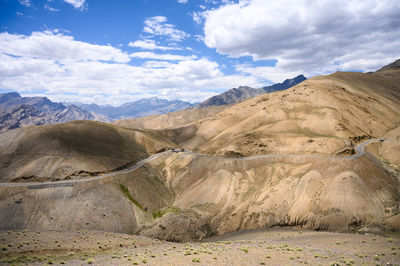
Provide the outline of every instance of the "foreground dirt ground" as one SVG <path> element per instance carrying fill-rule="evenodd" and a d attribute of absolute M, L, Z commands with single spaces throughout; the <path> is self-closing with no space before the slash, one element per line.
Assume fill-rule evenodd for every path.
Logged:
<path fill-rule="evenodd" d="M 387 233 L 379 235 L 369 234 L 354 234 L 327 232 L 305 231 L 289 228 L 274 228 L 268 230 L 238 233 L 207 239 L 200 243 L 174 243 L 133 235 L 93 231 L 72 231 L 68 232 L 50 231 L 0 231 L 0 264 L 32 264 L 36 265 L 53 264 L 83 265 L 87 264 L 102 265 L 245 265 L 297 265 L 301 264 L 320 265 L 400 265 L 400 239 L 399 234 Z"/>

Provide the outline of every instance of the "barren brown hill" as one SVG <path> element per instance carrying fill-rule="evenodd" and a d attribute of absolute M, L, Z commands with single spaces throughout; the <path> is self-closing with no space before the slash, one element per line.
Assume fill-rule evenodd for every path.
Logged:
<path fill-rule="evenodd" d="M 44 127 L 36 127 L 1 135 L 1 152 L 15 153 L 11 161 L 2 161 L 9 181 L 19 169 L 26 169 L 19 177 L 38 172 L 51 178 L 58 160 L 69 160 L 68 154 L 86 155 L 85 159 L 73 161 L 76 168 L 83 161 L 99 170 L 105 163 L 96 164 L 103 155 L 110 165 L 107 170 L 131 162 L 135 162 L 162 148 L 175 143 L 200 153 L 166 151 L 123 171 L 115 171 L 101 178 L 33 184 L 0 185 L 0 229 L 58 230 L 89 229 L 140 234 L 175 241 L 197 240 L 215 234 L 222 234 L 239 230 L 265 228 L 277 225 L 301 226 L 312 229 L 337 230 L 385 230 L 400 229 L 400 183 L 395 169 L 398 164 L 400 108 L 400 71 L 391 70 L 368 74 L 339 72 L 331 75 L 312 78 L 288 90 L 255 97 L 212 115 L 182 113 L 171 115 L 150 117 L 147 121 L 121 121 L 122 125 L 140 129 L 129 129 L 107 124 L 80 122 Z M 368 145 L 369 156 L 342 157 L 353 152 L 353 145 L 369 137 L 386 138 L 381 143 Z M 57 159 L 42 164 L 41 157 L 28 160 L 18 154 L 43 153 L 63 151 Z M 275 153 L 275 155 L 244 158 L 243 156 Z M 92 160 L 87 155 L 99 156 Z M 181 119 L 179 126 L 172 125 Z M 21 159 L 24 167 L 17 165 Z M 119 160 L 115 165 L 112 160 Z M 159 129 L 154 131 L 145 128 Z"/>
<path fill-rule="evenodd" d="M 279 225 L 301 226 L 306 228 L 322 230 L 345 230 L 400 229 L 395 216 L 399 214 L 400 197 L 399 182 L 370 160 L 364 157 L 353 159 L 293 157 L 270 157 L 247 159 L 237 159 L 200 156 L 195 154 L 166 152 L 134 171 L 124 172 L 102 179 L 56 186 L 41 185 L 6 187 L 0 187 L 0 228 L 5 229 L 56 230 L 89 229 L 140 234 L 173 241 L 185 241 L 198 240 L 211 235 L 220 234 L 241 230 L 263 228 Z"/>
<path fill-rule="evenodd" d="M 213 154 L 221 156 L 246 156 L 259 154 L 280 153 L 313 154 L 336 154 L 352 152 L 352 141 L 369 136 L 382 136 L 400 124 L 400 69 L 366 74 L 355 72 L 337 72 L 331 75 L 315 77 L 287 90 L 258 96 L 232 106 L 215 115 L 203 118 L 190 124 L 186 123 L 184 127 L 177 126 L 173 130 L 166 114 L 163 118 L 158 116 L 147 119 L 145 123 L 140 123 L 140 128 L 160 129 L 168 128 L 161 133 L 172 138 L 183 147 L 200 153 Z M 133 128 L 137 126 L 136 120 L 131 122 L 125 121 L 124 125 Z M 181 111 L 182 116 L 187 111 Z"/>
<path fill-rule="evenodd" d="M 213 106 L 199 109 L 197 108 L 192 108 L 174 112 L 158 115 L 150 116 L 134 119 L 127 119 L 119 120 L 112 123 L 118 126 L 129 128 L 151 130 L 159 130 L 184 127 L 193 123 L 201 119 L 213 116 L 226 109 L 230 105 L 225 105 L 221 106 Z"/>
<path fill-rule="evenodd" d="M 36 181 L 70 179 L 88 177 L 131 165 L 165 147 L 174 147 L 174 143 L 150 131 L 132 130 L 94 121 L 75 121 L 70 123 L 22 128 L 5 132 L 0 134 L 0 182 L 19 181 Z"/>

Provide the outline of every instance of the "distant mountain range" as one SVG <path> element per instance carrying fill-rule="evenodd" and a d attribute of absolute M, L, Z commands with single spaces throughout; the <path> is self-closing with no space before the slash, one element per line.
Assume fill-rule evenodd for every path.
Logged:
<path fill-rule="evenodd" d="M 238 88 L 234 88 L 212 97 L 201 103 L 196 107 L 201 108 L 212 106 L 216 106 L 225 105 L 236 103 L 255 96 L 266 93 L 287 89 L 307 79 L 302 75 L 300 75 L 291 79 L 287 79 L 282 83 L 278 83 L 271 86 L 267 86 L 262 88 L 257 89 L 246 86 L 242 86 Z"/>
<path fill-rule="evenodd" d="M 137 118 L 152 115 L 157 115 L 186 109 L 195 107 L 200 108 L 233 104 L 264 93 L 287 89 L 301 82 L 306 79 L 302 74 L 292 79 L 288 79 L 283 82 L 270 86 L 257 89 L 245 86 L 231 89 L 218 95 L 214 96 L 199 104 L 194 104 L 178 100 L 169 101 L 155 97 L 139 100 L 123 104 L 119 106 L 76 103 L 72 103 L 68 102 L 62 103 L 53 102 L 45 97 L 22 97 L 16 92 L 0 94 L 0 131 L 4 131 L 16 128 L 35 125 L 62 123 L 75 120 L 95 120 L 105 122 L 110 122 L 116 120 L 131 118 Z"/>
<path fill-rule="evenodd" d="M 135 118 L 152 115 L 156 115 L 171 112 L 177 111 L 189 108 L 195 105 L 188 102 L 177 100 L 169 101 L 165 99 L 161 99 L 156 97 L 151 97 L 153 98 L 142 99 L 132 102 L 126 103 L 116 107 L 109 105 L 86 104 L 80 103 L 75 103 L 73 104 L 89 112 L 93 115 L 99 114 L 104 116 L 111 120 L 116 120 L 130 118 Z M 72 103 L 70 103 L 63 103 L 68 105 Z"/>
<path fill-rule="evenodd" d="M 61 123 L 74 120 L 92 120 L 95 118 L 90 113 L 74 105 L 66 107 L 61 103 L 52 102 L 47 97 L 21 97 L 17 92 L 12 92 L 10 93 L 0 94 L 0 131 L 4 131 L 16 128 L 27 126 L 49 124 Z"/>

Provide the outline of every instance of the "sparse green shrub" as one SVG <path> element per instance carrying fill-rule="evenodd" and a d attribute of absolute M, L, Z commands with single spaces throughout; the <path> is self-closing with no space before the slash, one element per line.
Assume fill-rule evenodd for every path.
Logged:
<path fill-rule="evenodd" d="M 249 249 L 248 247 L 241 247 L 243 248 L 238 248 L 241 250 L 246 253 L 248 253 Z"/>
<path fill-rule="evenodd" d="M 200 258 L 194 258 L 193 257 L 192 262 L 200 262 Z"/>
<path fill-rule="evenodd" d="M 143 206 L 132 197 L 129 192 L 128 188 L 121 184 L 118 186 L 120 186 L 120 190 L 127 196 L 129 200 L 133 203 L 143 211 L 144 210 Z"/>
<path fill-rule="evenodd" d="M 178 208 L 173 206 L 170 206 L 170 207 L 162 209 L 156 211 L 152 214 L 154 219 L 160 218 L 164 216 L 167 213 L 178 213 L 182 211 Z"/>

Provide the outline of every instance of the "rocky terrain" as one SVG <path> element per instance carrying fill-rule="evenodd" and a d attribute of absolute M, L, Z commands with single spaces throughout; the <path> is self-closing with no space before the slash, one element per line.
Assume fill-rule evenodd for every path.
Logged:
<path fill-rule="evenodd" d="M 72 179 L 93 176 L 133 164 L 165 147 L 173 147 L 174 143 L 153 133 L 116 127 L 109 124 L 91 121 L 74 121 L 69 123 L 17 129 L 0 134 L 0 147 L 1 151 L 0 164 L 0 181 L 5 182 L 18 180 L 23 181 L 33 181 Z"/>
<path fill-rule="evenodd" d="M 246 86 L 242 86 L 238 88 L 234 88 L 224 92 L 218 95 L 211 97 L 195 107 L 199 108 L 203 108 L 213 106 L 217 106 L 233 104 L 258 95 L 276 91 L 283 90 L 287 89 L 298 84 L 307 79 L 302 75 L 300 75 L 291 79 L 287 79 L 283 82 L 257 89 Z"/>
<path fill-rule="evenodd" d="M 213 116 L 210 109 L 208 116 L 195 121 L 186 118 L 187 123 L 180 123 L 176 128 L 170 127 L 169 119 L 173 121 L 178 115 L 174 113 L 162 116 L 148 117 L 144 123 L 135 120 L 118 122 L 117 124 L 133 128 L 140 124 L 141 128 L 156 129 L 162 134 L 172 139 L 182 147 L 201 153 L 223 156 L 245 156 L 274 153 L 319 154 L 333 155 L 351 152 L 354 145 L 353 137 L 368 135 L 374 137 L 383 136 L 389 131 L 400 125 L 400 93 L 399 89 L 400 77 L 398 69 L 367 74 L 355 72 L 339 72 L 326 76 L 320 76 L 309 79 L 287 90 L 261 95 L 221 110 L 215 111 Z M 164 127 L 163 121 L 167 122 Z"/>
<path fill-rule="evenodd" d="M 94 120 L 104 122 L 110 122 L 116 119 L 141 117 L 141 116 L 161 114 L 193 107 L 194 105 L 190 103 L 176 100 L 170 101 L 155 97 L 147 99 L 142 99 L 134 102 L 126 103 L 120 106 L 105 106 L 93 104 L 84 104 L 78 103 L 74 104 L 68 103 L 59 103 L 53 102 L 45 97 L 22 97 L 16 92 L 0 94 L 0 132 L 22 127 L 39 125 L 54 124 L 77 120 Z"/>
<path fill-rule="evenodd" d="M 74 105 L 72 105 L 67 107 L 60 103 L 56 103 L 51 101 L 45 97 L 22 97 L 17 93 L 7 93 L 3 94 L 0 94 L 0 131 L 5 131 L 17 128 L 29 126 L 51 124 L 61 123 L 76 120 L 92 120 L 95 118 L 89 112 L 85 111 Z"/>
<path fill-rule="evenodd" d="M 388 70 L 371 73 L 337 72 L 331 75 L 314 77 L 286 90 L 260 95 L 233 105 L 193 109 L 133 120 L 122 120 L 112 124 L 84 121 L 11 130 L 0 134 L 0 228 L 4 230 L 58 231 L 91 230 L 133 234 L 170 241 L 190 242 L 240 231 L 285 226 L 314 230 L 372 232 L 386 232 L 400 229 L 400 180 L 399 176 L 400 132 L 400 71 L 390 66 Z M 341 244 L 326 244 L 323 258 L 336 260 L 348 248 L 336 247 L 345 243 L 332 237 Z M 221 264 L 232 262 L 229 258 L 246 252 L 241 245 L 236 245 L 233 252 L 221 251 L 226 259 Z M 329 263 L 308 250 L 305 255 L 309 263 Z M 267 263 L 259 257 L 261 251 L 256 245 L 248 250 L 252 260 Z M 383 258 L 372 251 L 360 258 L 360 263 Z M 289 261 L 301 260 L 303 255 L 296 255 L 288 250 Z M 96 254 L 96 261 L 108 263 L 110 257 Z M 383 261 L 399 261 L 397 253 Z M 208 263 L 213 261 L 205 255 L 200 258 L 201 262 Z M 282 257 L 272 263 L 287 263 L 287 257 Z M 354 259 L 355 254 L 342 256 Z M 334 255 L 330 255 L 330 249 L 335 249 Z M 272 255 L 278 256 L 284 249 Z M 160 261 L 148 259 L 156 264 Z"/>

